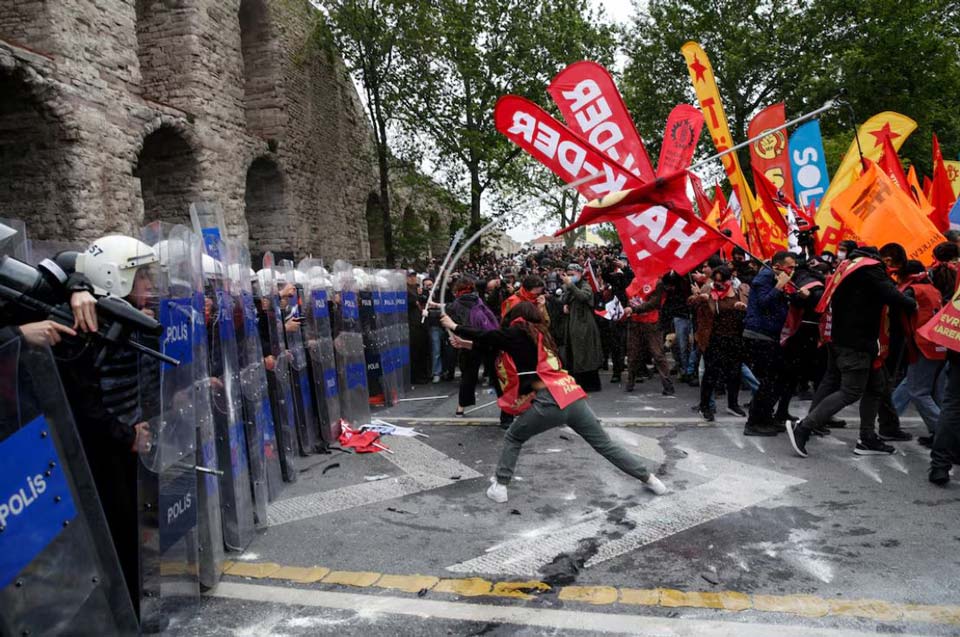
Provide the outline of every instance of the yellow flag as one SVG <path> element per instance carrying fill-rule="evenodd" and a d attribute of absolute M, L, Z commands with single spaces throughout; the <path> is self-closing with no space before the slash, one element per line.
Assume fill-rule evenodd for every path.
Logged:
<path fill-rule="evenodd" d="M 831 214 L 831 201 L 852 185 L 861 175 L 860 157 L 856 138 L 851 144 L 820 203 L 815 222 L 819 227 L 821 249 L 836 252 L 837 244 L 843 239 L 840 221 L 835 215 Z M 877 162 L 882 154 L 884 137 L 888 137 L 897 151 L 917 126 L 916 122 L 908 117 L 894 112 L 886 111 L 873 116 L 860 126 L 858 135 L 864 158 Z"/>
<path fill-rule="evenodd" d="M 710 134 L 717 151 L 721 153 L 734 145 L 720 97 L 712 67 L 706 54 L 697 42 L 690 41 L 683 45 L 681 49 Z M 741 169 L 736 152 L 722 156 L 722 162 L 734 193 L 742 207 L 742 218 L 747 226 L 751 228 L 756 207 L 755 200 Z"/>
<path fill-rule="evenodd" d="M 948 177 L 951 183 L 955 197 L 960 197 L 960 161 L 946 161 L 945 159 L 944 163 L 946 167 Z"/>
<path fill-rule="evenodd" d="M 704 222 L 719 231 L 720 215 L 721 214 L 719 201 L 713 203 L 712 207 L 709 213 L 705 218 Z"/>

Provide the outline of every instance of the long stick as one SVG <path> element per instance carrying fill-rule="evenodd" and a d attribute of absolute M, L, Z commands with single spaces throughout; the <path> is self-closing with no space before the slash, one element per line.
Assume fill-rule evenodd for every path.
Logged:
<path fill-rule="evenodd" d="M 756 136 L 732 147 L 707 158 L 690 166 L 687 170 L 691 171 L 723 157 L 763 138 L 770 134 L 797 124 L 813 117 L 821 113 L 836 107 L 840 104 L 839 100 L 835 98 L 828 101 L 821 107 L 798 117 L 780 126 L 767 130 Z M 565 189 L 575 189 L 584 184 L 593 181 L 602 177 L 604 173 L 593 173 L 564 186 Z"/>
<path fill-rule="evenodd" d="M 438 271 L 437 278 L 428 296 L 427 306 L 422 313 L 421 324 L 425 321 L 430 303 L 433 301 L 434 294 L 440 279 L 443 275 L 446 268 L 456 247 L 459 243 L 463 236 L 464 232 L 464 228 L 459 228 L 455 234 L 452 240 L 447 253 Z"/>
<path fill-rule="evenodd" d="M 441 288 L 440 304 L 444 302 L 446 290 L 449 279 L 449 272 L 452 271 L 455 265 L 463 255 L 480 237 L 484 233 L 495 226 L 500 221 L 495 218 L 482 227 L 467 239 L 454 256 L 443 278 L 443 282 Z"/>

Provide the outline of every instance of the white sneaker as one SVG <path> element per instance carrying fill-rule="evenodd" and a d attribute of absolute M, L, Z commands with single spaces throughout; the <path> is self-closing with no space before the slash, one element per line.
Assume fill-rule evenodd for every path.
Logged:
<path fill-rule="evenodd" d="M 645 487 L 656 495 L 660 496 L 666 494 L 668 490 L 661 480 L 651 473 L 644 485 Z"/>
<path fill-rule="evenodd" d="M 506 485 L 503 485 L 497 482 L 495 478 L 491 478 L 491 486 L 487 489 L 486 494 L 487 497 L 497 503 L 505 503 L 508 499 L 508 494 Z"/>
<path fill-rule="evenodd" d="M 440 376 L 438 375 L 434 375 L 432 379 L 432 383 L 436 384 L 440 382 Z"/>

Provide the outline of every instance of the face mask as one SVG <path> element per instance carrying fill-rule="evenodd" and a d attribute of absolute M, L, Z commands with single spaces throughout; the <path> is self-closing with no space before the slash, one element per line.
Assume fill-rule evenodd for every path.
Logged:
<path fill-rule="evenodd" d="M 578 275 L 573 275 L 569 278 L 571 278 L 571 282 L 575 284 L 579 282 L 580 278 L 580 276 Z"/>
<path fill-rule="evenodd" d="M 847 254 L 846 252 L 841 250 L 837 252 L 837 259 L 842 261 L 842 260 L 846 259 Z"/>

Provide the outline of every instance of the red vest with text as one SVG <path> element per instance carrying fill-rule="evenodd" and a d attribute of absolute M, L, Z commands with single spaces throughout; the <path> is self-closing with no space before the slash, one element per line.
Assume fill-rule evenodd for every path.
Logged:
<path fill-rule="evenodd" d="M 543 344 L 543 336 L 538 334 L 537 355 L 537 374 L 561 409 L 565 408 L 577 400 L 586 397 L 586 393 L 562 367 L 556 354 L 546 350 Z M 498 401 L 498 405 L 502 411 L 512 415 L 519 415 L 526 411 L 532 404 L 535 392 L 519 395 L 520 380 L 515 363 L 508 353 L 502 351 L 497 362 L 497 373 L 503 392 Z"/>
<path fill-rule="evenodd" d="M 904 291 L 908 288 L 912 288 L 918 307 L 917 311 L 912 314 L 902 314 L 902 320 L 907 338 L 909 362 L 916 362 L 918 354 L 930 360 L 944 360 L 946 356 L 946 348 L 934 343 L 917 333 L 917 329 L 927 323 L 942 308 L 942 298 L 940 292 L 928 281 L 910 282 L 900 285 L 900 290 Z"/>
<path fill-rule="evenodd" d="M 804 312 L 804 308 L 791 305 L 789 308 L 786 320 L 781 331 L 780 340 L 781 346 L 785 345 L 788 340 L 799 331 L 801 325 Z M 822 287 L 824 283 L 814 280 L 799 289 L 811 290 L 818 287 Z"/>
<path fill-rule="evenodd" d="M 843 261 L 827 282 L 825 290 L 816 308 L 817 312 L 821 314 L 820 325 L 820 331 L 821 343 L 827 343 L 831 342 L 832 309 L 831 304 L 832 296 L 838 287 L 850 274 L 863 267 L 880 264 L 877 260 L 866 257 L 860 257 Z"/>

